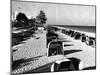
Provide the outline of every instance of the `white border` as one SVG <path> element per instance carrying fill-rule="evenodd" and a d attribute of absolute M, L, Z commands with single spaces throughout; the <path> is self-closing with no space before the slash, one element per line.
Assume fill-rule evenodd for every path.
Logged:
<path fill-rule="evenodd" d="M 9 62 L 10 58 L 10 0 L 0 0 L 0 74 L 3 75 L 9 75 L 10 73 L 10 60 Z M 50 2 L 63 3 L 79 4 L 85 4 L 92 5 L 96 5 L 97 9 L 97 70 L 92 70 L 88 71 L 90 70 L 84 71 L 76 71 L 66 72 L 50 73 L 40 73 L 42 75 L 58 75 L 56 74 L 61 75 L 67 75 L 65 74 L 69 75 L 67 74 L 74 75 L 76 74 L 81 75 L 86 75 L 84 74 L 89 75 L 89 74 L 94 75 L 98 75 L 100 72 L 100 57 L 99 59 L 100 55 L 100 45 L 99 47 L 100 43 L 100 32 L 99 34 L 100 30 L 100 0 L 27 0 L 30 1 Z M 38 75 L 38 73 L 36 74 L 33 75 Z M 30 73 L 29 75 L 31 75 Z"/>

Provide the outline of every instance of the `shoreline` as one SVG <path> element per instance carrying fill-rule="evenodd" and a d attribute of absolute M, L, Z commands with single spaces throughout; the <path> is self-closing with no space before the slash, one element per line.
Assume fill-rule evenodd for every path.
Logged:
<path fill-rule="evenodd" d="M 77 30 L 74 29 L 61 27 L 57 26 L 52 26 L 55 27 L 62 30 L 62 29 L 67 30 L 72 30 L 76 32 L 79 32 L 91 37 L 95 37 L 97 35 L 95 33 L 83 31 Z"/>

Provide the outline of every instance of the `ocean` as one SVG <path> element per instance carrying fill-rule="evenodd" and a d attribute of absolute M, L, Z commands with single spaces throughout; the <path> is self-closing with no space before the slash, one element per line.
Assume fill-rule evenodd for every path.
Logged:
<path fill-rule="evenodd" d="M 91 32 L 92 33 L 96 33 L 96 26 L 73 26 L 61 25 L 56 25 L 54 26 L 58 26 L 66 28 L 72 29 L 80 31 Z"/>

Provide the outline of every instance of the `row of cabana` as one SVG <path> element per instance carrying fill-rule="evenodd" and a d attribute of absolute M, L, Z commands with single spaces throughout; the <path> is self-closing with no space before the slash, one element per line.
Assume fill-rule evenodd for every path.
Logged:
<path fill-rule="evenodd" d="M 52 27 L 54 31 L 60 31 L 60 32 L 69 36 L 72 38 L 74 38 L 76 40 L 81 40 L 81 42 L 86 43 L 86 45 L 90 46 L 94 48 L 95 48 L 96 43 L 96 39 L 95 36 L 92 35 L 91 37 L 91 33 L 88 34 L 83 32 L 70 29 L 63 28 L 59 27 Z M 90 36 L 89 37 L 89 35 L 90 35 Z"/>

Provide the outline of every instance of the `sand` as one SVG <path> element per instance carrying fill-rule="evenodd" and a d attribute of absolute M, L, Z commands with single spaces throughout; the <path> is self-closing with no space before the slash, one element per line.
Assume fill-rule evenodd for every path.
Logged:
<path fill-rule="evenodd" d="M 46 32 L 44 31 L 43 33 L 37 32 L 36 36 L 35 34 L 36 37 L 34 37 L 36 38 L 32 37 L 24 42 L 26 42 L 27 43 L 20 44 L 13 47 L 13 49 L 17 49 L 17 51 L 13 53 L 13 61 L 18 60 L 23 58 L 26 59 L 35 57 L 39 56 L 43 56 L 46 55 L 47 51 L 46 46 Z M 40 39 L 35 39 L 38 38 Z"/>
<path fill-rule="evenodd" d="M 60 35 L 58 36 L 61 38 L 67 38 L 65 39 L 71 42 L 63 42 L 63 46 L 65 44 L 69 44 L 73 46 L 69 46 L 68 48 L 68 46 L 63 48 L 64 51 L 71 50 L 69 51 L 74 50 L 83 50 L 78 52 L 77 52 L 66 55 L 66 57 L 70 58 L 68 57 L 74 57 L 78 58 L 82 61 L 83 65 L 83 68 L 92 66 L 96 66 L 96 62 L 95 64 L 96 60 L 96 55 L 95 54 L 96 50 L 94 46 L 94 48 L 90 46 L 86 45 L 87 44 L 80 41 L 82 40 L 76 40 L 73 38 L 71 38 L 71 37 L 64 34 L 60 32 L 55 32 Z"/>
<path fill-rule="evenodd" d="M 55 56 L 47 57 L 47 51 L 48 49 L 46 47 L 46 32 L 41 33 L 43 34 L 39 33 L 38 34 L 37 32 L 36 37 L 38 37 L 41 39 L 31 38 L 28 40 L 27 40 L 25 44 L 21 44 L 14 47 L 12 48 L 17 49 L 19 50 L 13 53 L 13 61 L 18 60 L 23 58 L 25 59 L 34 58 L 32 59 L 36 58 L 34 57 L 43 56 L 36 59 L 39 59 L 35 61 L 31 61 L 30 60 L 29 65 L 24 66 L 18 69 L 13 70 L 12 72 L 13 74 L 17 74 L 29 71 L 30 70 L 35 69 L 41 66 L 45 65 L 49 63 L 55 62 L 55 61 L 71 57 L 75 57 L 80 59 L 81 60 L 83 64 L 83 68 L 93 66 L 95 66 L 95 48 L 90 47 L 92 46 L 88 46 L 84 43 L 83 43 L 79 40 L 75 40 L 72 38 L 60 32 L 54 32 L 57 33 L 59 36 L 59 38 L 64 38 L 69 41 L 72 41 L 70 42 L 63 42 L 63 46 L 65 44 L 73 44 L 73 46 L 69 46 L 68 48 L 68 46 L 63 48 L 65 50 L 63 51 L 72 50 L 82 50 L 82 51 L 69 54 L 65 55 L 66 56 L 62 55 L 59 55 Z"/>

